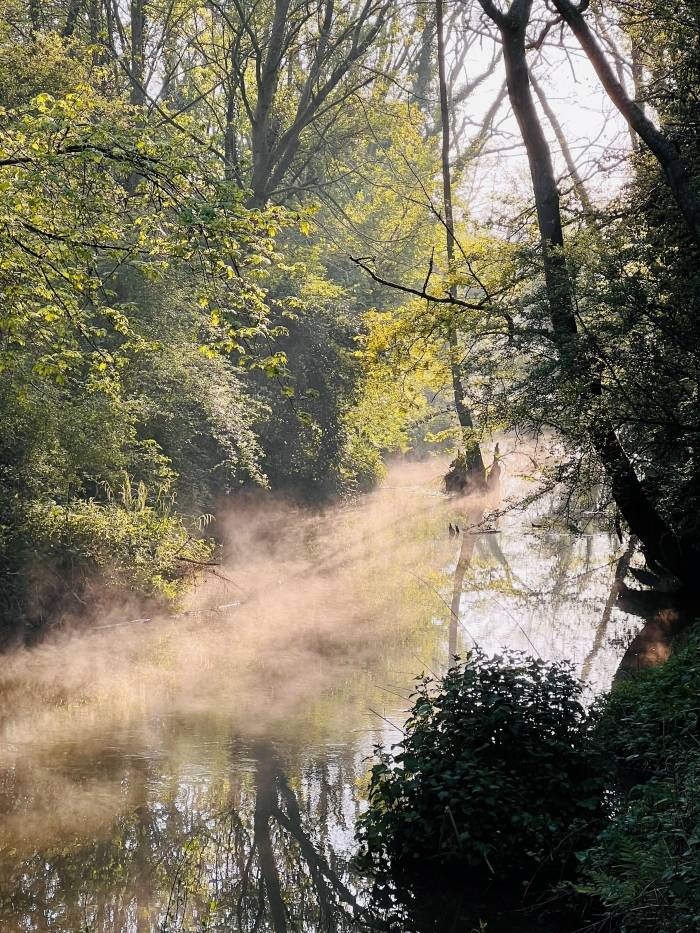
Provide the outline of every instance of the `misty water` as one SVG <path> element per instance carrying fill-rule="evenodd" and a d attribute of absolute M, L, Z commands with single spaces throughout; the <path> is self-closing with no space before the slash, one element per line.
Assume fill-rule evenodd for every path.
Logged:
<path fill-rule="evenodd" d="M 408 930 L 413 920 L 372 900 L 371 885 L 352 871 L 354 820 L 363 807 L 363 789 L 372 747 L 397 741 L 415 676 L 445 670 L 450 650 L 463 654 L 476 643 L 489 653 L 508 645 L 548 658 L 569 658 L 597 691 L 608 684 L 629 637 L 630 620 L 609 606 L 618 541 L 614 536 L 587 528 L 570 531 L 547 528 L 550 497 L 480 524 L 481 512 L 440 494 L 441 463 L 395 466 L 382 489 L 355 504 L 320 513 L 275 503 L 238 505 L 219 519 L 229 538 L 224 566 L 199 583 L 180 616 L 143 622 L 134 607 L 117 603 L 86 631 L 62 631 L 34 647 L 3 657 L 0 676 L 0 929 L 5 931 Z M 443 899 L 440 907 L 425 906 L 435 929 L 471 929 L 456 920 L 462 907 Z M 528 481 L 506 460 L 504 496 L 528 494 Z M 449 522 L 460 524 L 460 536 L 448 535 Z"/>

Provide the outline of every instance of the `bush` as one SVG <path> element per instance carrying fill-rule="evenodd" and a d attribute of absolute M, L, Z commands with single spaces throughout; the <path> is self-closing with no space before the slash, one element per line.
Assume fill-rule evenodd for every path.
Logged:
<path fill-rule="evenodd" d="M 696 755 L 692 761 L 687 759 L 669 766 L 666 772 L 632 789 L 608 827 L 602 832 L 596 844 L 582 856 L 582 869 L 586 882 L 579 888 L 582 892 L 597 897 L 609 911 L 612 926 L 628 933 L 691 933 L 700 929 L 700 761 Z"/>
<path fill-rule="evenodd" d="M 167 602 L 176 599 L 185 587 L 184 570 L 192 568 L 177 561 L 184 556 L 185 560 L 207 560 L 211 555 L 210 543 L 191 536 L 179 515 L 170 513 L 158 504 L 126 505 L 120 502 L 99 503 L 92 500 L 84 502 L 78 500 L 67 506 L 52 504 L 39 506 L 31 511 L 25 530 L 34 546 L 34 554 L 40 556 L 44 564 L 49 564 L 69 582 L 99 580 L 102 584 L 131 592 L 135 595 Z"/>
<path fill-rule="evenodd" d="M 694 635 L 685 648 L 678 650 L 664 666 L 646 671 L 614 689 L 603 705 L 598 730 L 599 738 L 617 763 L 617 780 L 613 795 L 613 817 L 594 845 L 582 857 L 582 892 L 599 897 L 609 912 L 612 923 L 626 933 L 681 933 L 700 929 L 700 737 L 698 713 L 700 709 L 700 639 Z"/>
<path fill-rule="evenodd" d="M 472 880 L 497 876 L 500 882 L 525 880 L 535 873 L 543 880 L 571 866 L 575 849 L 599 831 L 606 772 L 592 739 L 594 717 L 588 714 L 581 702 L 583 687 L 566 665 L 549 663 L 513 653 L 491 659 L 477 652 L 464 664 L 453 667 L 441 680 L 425 677 L 419 680 L 404 739 L 392 754 L 378 748 L 378 758 L 371 770 L 368 811 L 360 818 L 358 833 L 364 867 L 419 868 L 424 872 L 427 862 L 442 867 L 469 868 Z"/>
<path fill-rule="evenodd" d="M 182 517 L 170 509 L 168 502 L 156 497 L 151 499 L 143 482 L 134 486 L 126 475 L 117 498 L 110 494 L 107 502 L 72 500 L 65 504 L 53 502 L 30 502 L 11 526 L 0 524 L 0 576 L 8 581 L 0 593 L 0 647 L 17 637 L 37 634 L 48 622 L 57 622 L 62 618 L 90 618 L 99 613 L 101 605 L 130 595 L 138 605 L 152 609 L 166 607 L 182 594 L 197 563 L 211 558 L 212 543 L 202 538 L 196 526 L 188 529 Z"/>
<path fill-rule="evenodd" d="M 643 671 L 619 683 L 604 700 L 598 728 L 600 739 L 616 760 L 619 786 L 641 782 L 663 770 L 667 763 L 686 756 L 689 749 L 700 747 L 700 638 L 693 635 L 687 645 L 674 653 L 663 666 Z"/>

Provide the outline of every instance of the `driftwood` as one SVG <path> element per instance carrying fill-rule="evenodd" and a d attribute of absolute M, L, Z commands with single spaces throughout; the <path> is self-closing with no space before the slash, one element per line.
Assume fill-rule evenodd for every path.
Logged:
<path fill-rule="evenodd" d="M 217 567 L 221 566 L 220 562 L 212 561 L 202 561 L 182 556 L 176 556 L 175 560 L 186 562 L 193 565 L 209 567 Z"/>

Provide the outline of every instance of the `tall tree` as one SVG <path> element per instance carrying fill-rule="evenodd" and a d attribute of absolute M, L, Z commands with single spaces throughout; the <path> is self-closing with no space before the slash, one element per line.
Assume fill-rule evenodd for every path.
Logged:
<path fill-rule="evenodd" d="M 590 28 L 581 9 L 568 0 L 553 0 L 554 6 L 572 30 L 589 59 L 609 97 L 630 126 L 646 144 L 661 166 L 679 208 L 697 245 L 700 245 L 700 198 L 694 187 L 686 165 L 674 143 L 659 129 L 645 113 L 643 107 L 630 97 L 608 61 L 604 52 Z"/>
<path fill-rule="evenodd" d="M 444 221 L 447 261 L 448 295 L 454 298 L 455 252 L 455 237 L 450 154 L 450 109 L 448 93 L 445 47 L 444 12 L 443 0 L 436 0 L 436 23 L 440 104 L 440 118 L 442 138 L 441 157 Z M 455 321 L 451 319 L 448 325 L 449 335 L 450 366 L 456 413 L 462 432 L 468 478 L 478 487 L 483 485 L 485 477 L 485 467 L 478 442 L 474 436 L 474 421 L 465 396 L 458 333 Z"/>
<path fill-rule="evenodd" d="M 633 533 L 642 541 L 652 557 L 687 581 L 691 578 L 694 554 L 684 554 L 673 530 L 647 494 L 604 408 L 599 404 L 603 391 L 600 369 L 589 357 L 579 339 L 572 282 L 566 262 L 559 193 L 550 151 L 533 99 L 526 53 L 526 32 L 532 8 L 532 0 L 513 0 L 507 12 L 503 12 L 490 0 L 479 0 L 484 11 L 498 27 L 503 47 L 509 97 L 526 149 L 535 200 L 553 336 L 564 378 L 575 381 L 581 401 L 590 411 L 588 433 L 592 444 L 607 474 L 615 501 Z"/>
<path fill-rule="evenodd" d="M 227 34 L 227 74 L 218 77 L 227 87 L 229 116 L 237 109 L 247 124 L 238 128 L 249 144 L 250 167 L 247 171 L 245 146 L 236 146 L 231 138 L 226 148 L 228 171 L 245 180 L 251 190 L 251 205 L 260 206 L 271 200 L 279 202 L 322 183 L 315 165 L 327 134 L 333 135 L 333 124 L 345 105 L 375 80 L 381 47 L 394 8 L 388 0 L 367 0 L 359 5 L 320 0 L 312 4 L 296 4 L 289 0 L 274 0 L 271 7 L 241 2 L 209 3 L 213 15 L 220 17 Z M 204 40 L 199 44 L 205 57 L 211 54 L 209 45 Z M 231 120 L 226 122 L 232 134 Z"/>

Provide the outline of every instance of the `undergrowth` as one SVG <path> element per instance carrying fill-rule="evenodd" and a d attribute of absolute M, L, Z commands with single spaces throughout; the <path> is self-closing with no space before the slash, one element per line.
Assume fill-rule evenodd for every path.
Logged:
<path fill-rule="evenodd" d="M 358 822 L 359 866 L 400 887 L 450 877 L 475 897 L 489 888 L 514 904 L 527 892 L 531 905 L 549 898 L 585 914 L 591 929 L 636 933 L 689 933 L 700 929 L 700 639 L 693 636 L 664 666 L 632 677 L 593 704 L 583 704 L 584 687 L 568 667 L 508 652 L 490 659 L 478 651 L 440 678 L 424 677 L 418 681 L 403 740 L 390 750 L 378 747 L 369 780 L 369 806 Z"/>

